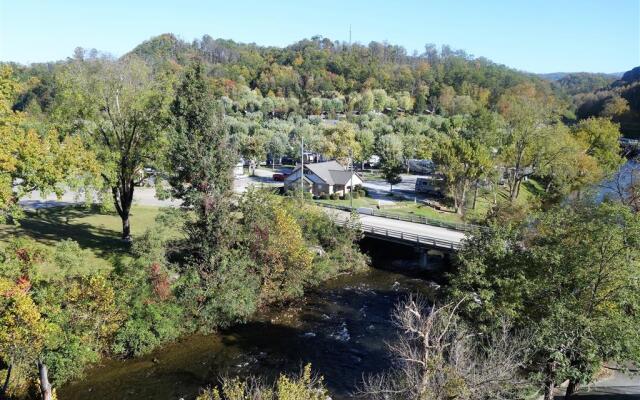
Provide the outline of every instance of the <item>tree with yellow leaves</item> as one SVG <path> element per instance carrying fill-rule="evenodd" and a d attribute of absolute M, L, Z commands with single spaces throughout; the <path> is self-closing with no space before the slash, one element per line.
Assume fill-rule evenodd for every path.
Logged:
<path fill-rule="evenodd" d="M 28 281 L 22 280 L 15 282 L 5 278 L 0 278 L 0 331 L 0 360 L 7 366 L 4 376 L 4 382 L 0 389 L 0 397 L 4 397 L 8 391 L 11 375 L 22 375 L 38 358 L 45 345 L 46 338 L 53 331 L 54 325 L 50 324 L 42 318 L 39 310 L 29 293 L 30 285 Z"/>
<path fill-rule="evenodd" d="M 56 131 L 50 131 L 44 134 L 40 134 L 26 124 L 28 118 L 26 114 L 12 110 L 12 101 L 20 86 L 12 77 L 12 70 L 5 66 L 0 71 L 0 222 L 19 219 L 22 214 L 18 202 L 21 197 L 35 190 L 40 191 L 41 196 L 51 193 L 61 196 L 67 186 L 78 187 L 88 182 L 98 174 L 97 164 L 91 152 L 87 151 L 78 137 L 68 135 L 61 141 Z"/>

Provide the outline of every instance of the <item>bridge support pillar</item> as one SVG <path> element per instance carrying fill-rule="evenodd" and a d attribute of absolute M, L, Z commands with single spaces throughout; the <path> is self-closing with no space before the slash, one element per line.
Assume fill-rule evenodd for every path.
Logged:
<path fill-rule="evenodd" d="M 427 269 L 429 265 L 428 258 L 428 250 L 424 248 L 420 248 L 418 249 L 419 257 L 419 264 L 420 268 L 425 269 Z"/>

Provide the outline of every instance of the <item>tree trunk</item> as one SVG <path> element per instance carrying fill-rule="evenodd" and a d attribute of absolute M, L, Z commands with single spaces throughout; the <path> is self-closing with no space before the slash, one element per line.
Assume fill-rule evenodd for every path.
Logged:
<path fill-rule="evenodd" d="M 545 389 L 544 400 L 554 400 L 554 396 L 553 393 L 555 386 L 554 382 L 552 381 L 547 381 L 545 385 Z"/>
<path fill-rule="evenodd" d="M 12 369 L 12 364 L 9 364 L 7 368 L 7 372 L 3 386 L 0 390 L 0 399 L 6 398 L 5 397 L 6 392 L 8 389 L 8 387 L 10 380 Z"/>
<path fill-rule="evenodd" d="M 127 242 L 131 242 L 130 223 L 130 212 L 133 200 L 134 186 L 133 180 L 126 181 L 122 179 L 122 184 L 118 187 L 112 187 L 112 191 L 115 207 L 122 221 L 122 239 Z"/>
<path fill-rule="evenodd" d="M 477 199 L 479 188 L 479 186 L 476 181 L 474 193 L 473 205 L 472 207 L 474 211 L 476 208 Z"/>
<path fill-rule="evenodd" d="M 566 391 L 565 398 L 570 397 L 577 391 L 578 386 L 578 382 L 572 379 L 570 379 Z"/>
<path fill-rule="evenodd" d="M 48 372 L 47 368 L 45 364 L 39 361 L 38 363 L 40 382 L 40 387 L 43 400 L 52 400 L 52 387 L 49 381 L 48 376 Z"/>
<path fill-rule="evenodd" d="M 554 380 L 555 374 L 555 365 L 553 361 L 548 361 L 545 370 L 546 377 L 545 380 L 545 389 L 544 400 L 552 400 L 554 399 L 555 379 Z"/>

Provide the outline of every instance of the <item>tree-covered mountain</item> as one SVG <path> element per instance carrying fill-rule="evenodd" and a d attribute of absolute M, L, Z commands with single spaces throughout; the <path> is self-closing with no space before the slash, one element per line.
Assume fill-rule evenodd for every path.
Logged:
<path fill-rule="evenodd" d="M 568 73 L 556 79 L 553 79 L 553 84 L 569 95 L 574 95 L 579 93 L 591 92 L 606 87 L 615 81 L 620 75 L 616 76 L 612 74 L 592 73 Z"/>
<path fill-rule="evenodd" d="M 614 121 L 620 123 L 623 134 L 630 137 L 640 137 L 640 67 L 636 67 L 631 70 L 624 73 L 621 78 L 612 82 L 605 86 L 591 90 L 579 91 L 573 94 L 573 103 L 575 107 L 577 117 L 582 119 L 594 116 L 610 117 Z"/>
<path fill-rule="evenodd" d="M 580 72 L 554 72 L 552 73 L 542 73 L 536 74 L 540 77 L 546 80 L 552 81 L 557 81 L 569 76 L 574 75 L 589 75 L 593 76 L 597 78 L 600 77 L 613 80 L 621 78 L 624 72 L 608 73 L 602 73 Z"/>

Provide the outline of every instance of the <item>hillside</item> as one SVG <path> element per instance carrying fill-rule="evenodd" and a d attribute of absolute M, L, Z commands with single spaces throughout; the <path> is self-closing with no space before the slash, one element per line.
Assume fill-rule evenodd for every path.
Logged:
<path fill-rule="evenodd" d="M 573 95 L 573 100 L 578 118 L 587 118 L 593 116 L 603 116 L 612 118 L 614 121 L 620 123 L 623 134 L 628 137 L 640 137 L 640 66 L 624 73 L 621 78 L 602 87 L 578 92 Z"/>

